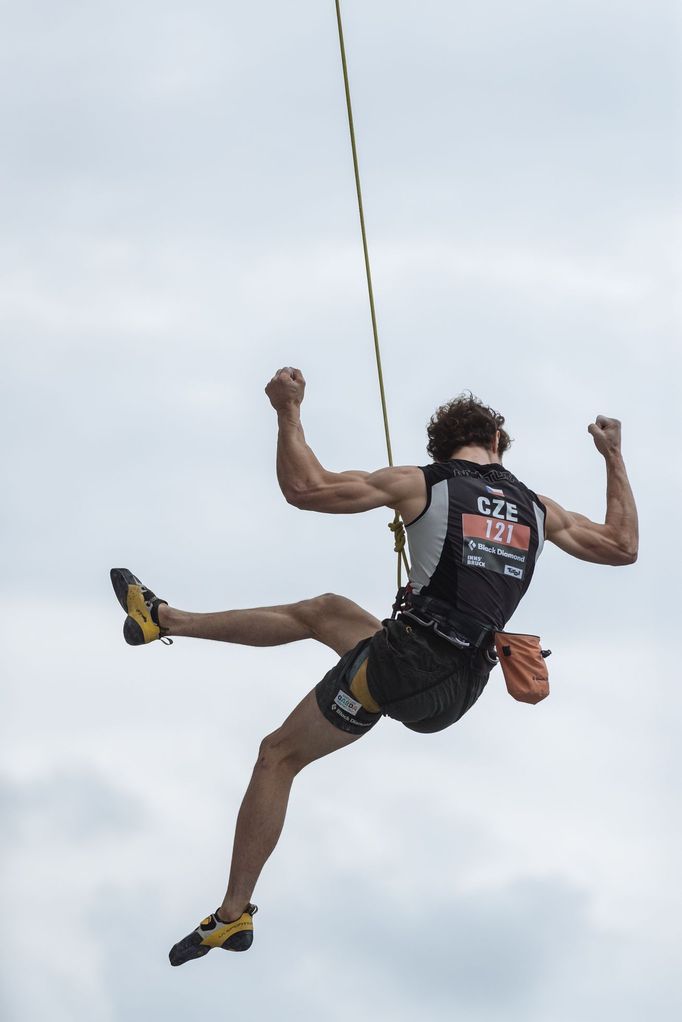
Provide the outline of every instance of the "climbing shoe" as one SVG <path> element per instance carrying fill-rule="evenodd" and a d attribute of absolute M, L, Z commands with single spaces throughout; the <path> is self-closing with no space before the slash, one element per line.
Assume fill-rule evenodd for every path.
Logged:
<path fill-rule="evenodd" d="M 159 626 L 158 609 L 161 604 L 167 604 L 167 601 L 160 599 L 127 569 L 117 569 L 110 570 L 111 581 L 119 603 L 127 615 L 123 628 L 123 633 L 126 643 L 135 646 L 144 644 L 160 639 L 167 644 L 173 644 L 167 634 L 168 630 Z"/>
<path fill-rule="evenodd" d="M 172 966 L 179 966 L 191 960 L 202 957 L 215 947 L 238 952 L 249 950 L 253 940 L 253 917 L 257 911 L 257 906 L 249 903 L 241 916 L 233 921 L 226 923 L 218 918 L 217 911 L 206 918 L 190 934 L 174 945 L 169 954 L 169 959 Z"/>

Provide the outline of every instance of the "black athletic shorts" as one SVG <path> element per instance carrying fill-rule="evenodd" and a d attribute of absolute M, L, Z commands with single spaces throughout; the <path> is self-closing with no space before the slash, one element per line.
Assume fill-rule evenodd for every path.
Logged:
<path fill-rule="evenodd" d="M 316 687 L 317 702 L 323 715 L 339 729 L 357 735 L 365 733 L 383 716 L 391 717 L 416 732 L 431 733 L 443 730 L 455 722 L 472 707 L 484 689 L 492 666 L 484 651 L 476 653 L 460 649 L 427 629 L 399 617 L 394 620 L 385 620 L 381 631 L 359 643 L 341 658 Z M 365 662 L 367 687 L 380 712 L 370 712 L 363 707 L 351 689 L 352 681 Z"/>

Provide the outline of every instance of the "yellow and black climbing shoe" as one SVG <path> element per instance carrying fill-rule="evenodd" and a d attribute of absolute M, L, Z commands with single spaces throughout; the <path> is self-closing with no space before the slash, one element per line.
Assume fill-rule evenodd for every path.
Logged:
<path fill-rule="evenodd" d="M 117 569 L 110 570 L 111 581 L 119 603 L 127 615 L 123 628 L 123 634 L 126 642 L 130 645 L 141 645 L 160 639 L 168 644 L 173 644 L 167 634 L 167 630 L 159 625 L 158 607 L 168 602 L 160 599 L 127 569 Z"/>
<path fill-rule="evenodd" d="M 190 934 L 174 945 L 169 954 L 169 959 L 172 966 L 179 966 L 191 960 L 202 957 L 215 947 L 238 952 L 249 950 L 253 941 L 253 917 L 257 911 L 257 906 L 249 903 L 241 916 L 235 920 L 227 923 L 218 918 L 217 911 L 206 918 Z"/>

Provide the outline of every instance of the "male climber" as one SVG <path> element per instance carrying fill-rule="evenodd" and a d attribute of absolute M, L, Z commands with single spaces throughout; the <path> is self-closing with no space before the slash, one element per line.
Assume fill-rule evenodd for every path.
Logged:
<path fill-rule="evenodd" d="M 619 421 L 600 416 L 588 428 L 607 468 L 607 511 L 602 525 L 536 494 L 501 465 L 510 443 L 503 417 L 468 394 L 437 409 L 427 428 L 430 465 L 335 473 L 324 469 L 305 440 L 299 414 L 306 384 L 300 370 L 285 368 L 276 373 L 265 390 L 278 416 L 277 475 L 285 500 L 303 510 L 351 514 L 385 506 L 399 512 L 406 526 L 412 568 L 407 589 L 399 595 L 397 616 L 382 622 L 349 600 L 331 593 L 290 605 L 213 613 L 189 613 L 170 607 L 126 569 L 113 569 L 110 578 L 125 614 L 124 635 L 128 644 L 139 645 L 170 636 L 187 636 L 257 646 L 272 646 L 312 637 L 333 649 L 341 659 L 291 713 L 279 729 L 264 739 L 238 816 L 227 892 L 219 908 L 172 948 L 169 958 L 173 966 L 203 956 L 214 946 L 241 952 L 252 944 L 255 907 L 250 901 L 258 876 L 280 837 L 293 778 L 307 764 L 356 741 L 386 715 L 419 733 L 432 733 L 450 726 L 472 707 L 485 687 L 494 659 L 494 635 L 503 629 L 530 584 L 545 537 L 576 558 L 607 565 L 633 564 L 638 550 L 637 511 L 621 454 Z"/>

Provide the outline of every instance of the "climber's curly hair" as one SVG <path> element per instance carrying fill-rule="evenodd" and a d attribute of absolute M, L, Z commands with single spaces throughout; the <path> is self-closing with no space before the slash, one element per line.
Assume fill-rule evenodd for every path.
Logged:
<path fill-rule="evenodd" d="M 496 431 L 500 432 L 498 450 L 500 457 L 511 445 L 511 438 L 503 427 L 505 420 L 504 416 L 484 404 L 470 392 L 464 392 L 450 402 L 439 407 L 431 418 L 427 428 L 428 441 L 427 450 L 435 462 L 450 461 L 454 452 L 465 445 L 477 445 L 492 451 L 494 446 Z"/>

